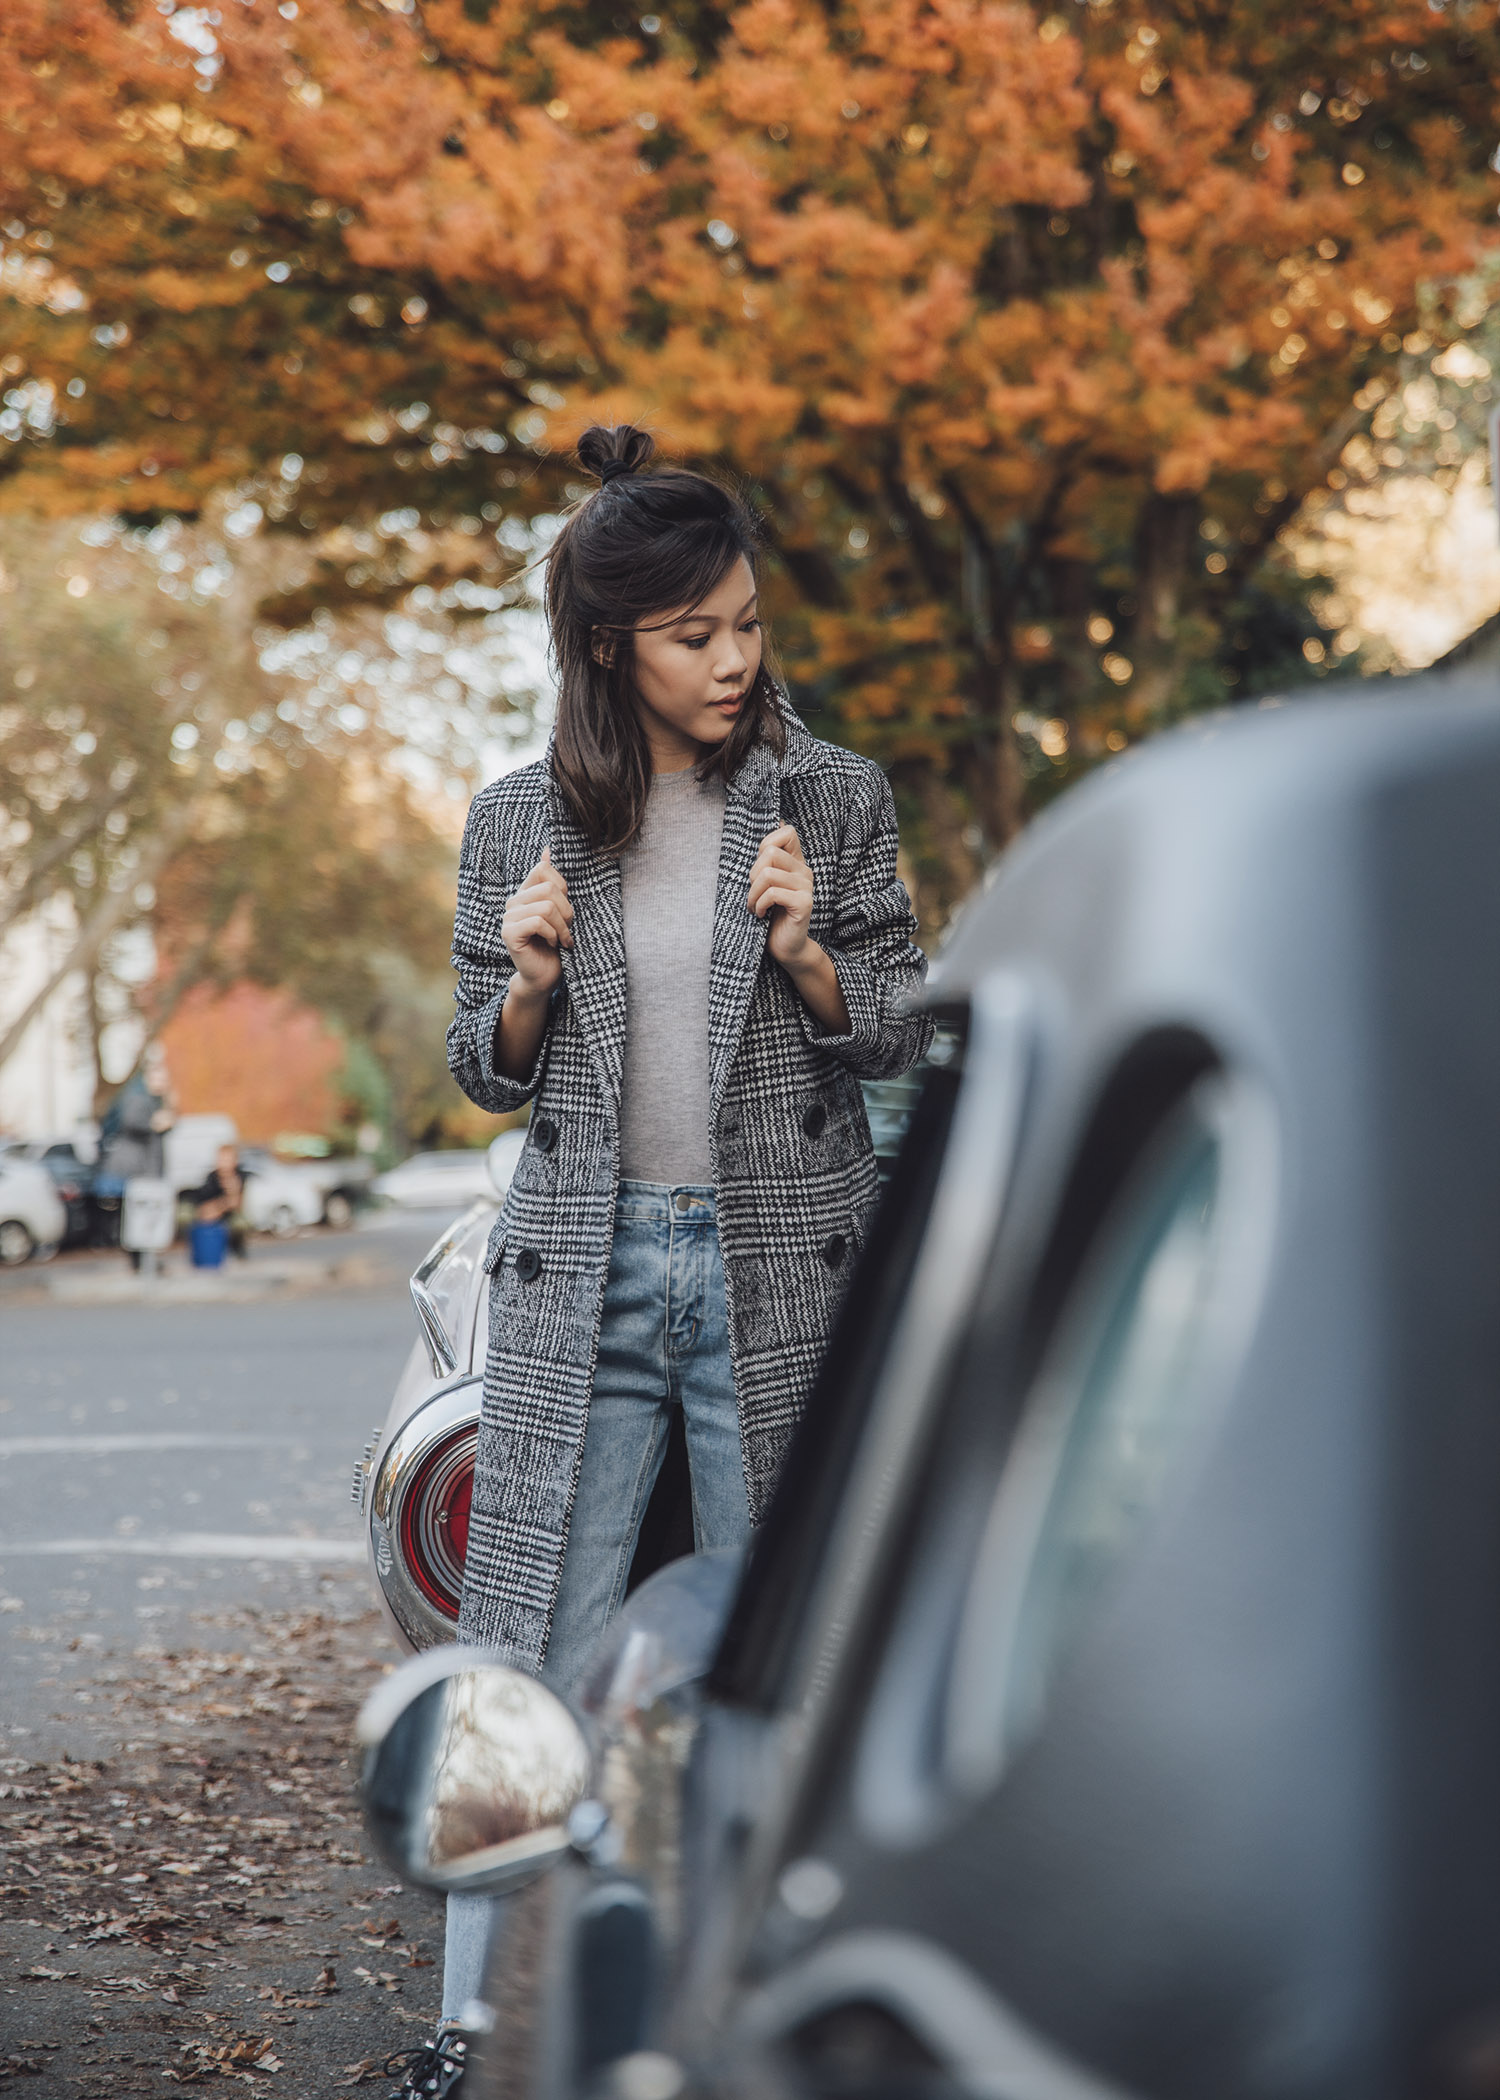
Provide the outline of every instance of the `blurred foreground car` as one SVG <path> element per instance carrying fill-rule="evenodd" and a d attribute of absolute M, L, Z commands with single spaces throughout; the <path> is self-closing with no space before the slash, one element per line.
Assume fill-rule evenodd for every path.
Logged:
<path fill-rule="evenodd" d="M 416 1153 L 400 1165 L 377 1176 L 372 1186 L 374 1194 L 403 1207 L 453 1209 L 464 1204 L 493 1196 L 487 1165 L 488 1154 L 483 1149 Z"/>
<path fill-rule="evenodd" d="M 0 1155 L 0 1265 L 16 1266 L 36 1256 L 45 1258 L 55 1252 L 64 1239 L 68 1222 L 67 1209 L 51 1174 L 45 1166 L 11 1149 Z"/>
<path fill-rule="evenodd" d="M 363 1720 L 370 1829 L 407 1878 L 433 1888 L 527 1888 L 487 1988 L 496 2016 L 465 2095 L 770 2100 L 1455 2100 L 1500 2092 L 1500 802 L 1500 704 L 1491 681 L 1448 678 L 1214 720 L 1164 739 L 1085 783 L 1033 827 L 960 922 L 929 988 L 957 1046 L 927 1077 L 800 1437 L 742 1577 L 716 1555 L 671 1566 L 631 1598 L 566 1706 L 496 1659 L 456 1648 L 424 1655 L 385 1682 Z"/>

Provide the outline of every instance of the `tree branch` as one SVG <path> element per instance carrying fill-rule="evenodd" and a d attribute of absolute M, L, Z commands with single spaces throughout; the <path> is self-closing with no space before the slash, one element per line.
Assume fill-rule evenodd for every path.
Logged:
<path fill-rule="evenodd" d="M 127 921 L 134 908 L 134 892 L 143 883 L 152 883 L 187 836 L 196 813 L 199 797 L 169 809 L 155 837 L 148 843 L 126 884 L 106 895 L 81 927 L 70 951 L 20 1013 L 0 1034 L 0 1069 L 6 1064 L 36 1017 L 70 974 L 91 969 L 105 941 Z"/>
<path fill-rule="evenodd" d="M 131 779 L 107 797 L 89 803 L 72 824 L 63 828 L 31 862 L 19 887 L 0 907 L 0 936 L 54 893 L 58 885 L 46 879 L 86 839 L 99 829 L 109 816 L 127 800 L 135 783 L 133 772 Z"/>

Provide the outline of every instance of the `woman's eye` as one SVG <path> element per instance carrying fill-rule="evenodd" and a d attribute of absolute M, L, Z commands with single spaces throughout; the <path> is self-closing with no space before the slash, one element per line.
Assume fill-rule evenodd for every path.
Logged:
<path fill-rule="evenodd" d="M 683 645 L 689 649 L 702 650 L 706 645 L 709 638 L 706 634 L 693 637 L 683 638 Z"/>
<path fill-rule="evenodd" d="M 757 616 L 746 622 L 741 631 L 747 632 L 756 631 L 760 628 L 761 624 Z"/>

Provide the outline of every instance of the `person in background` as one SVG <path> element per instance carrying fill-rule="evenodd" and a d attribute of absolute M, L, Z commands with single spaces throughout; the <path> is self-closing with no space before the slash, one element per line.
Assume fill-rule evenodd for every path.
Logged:
<path fill-rule="evenodd" d="M 244 1183 L 235 1146 L 227 1144 L 218 1147 L 215 1165 L 201 1186 L 190 1194 L 199 1222 L 223 1222 L 228 1226 L 230 1250 L 241 1259 L 247 1256 L 246 1226 L 242 1213 Z"/>
<path fill-rule="evenodd" d="M 126 1183 L 133 1177 L 161 1178 L 165 1170 L 165 1139 L 174 1122 L 173 1103 L 164 1059 L 154 1045 L 140 1070 L 134 1073 L 118 1091 L 101 1120 L 99 1157 L 91 1189 L 91 1245 L 117 1247 L 121 1239 L 122 1209 Z M 141 1267 L 141 1255 L 135 1250 L 130 1256 L 133 1267 Z"/>

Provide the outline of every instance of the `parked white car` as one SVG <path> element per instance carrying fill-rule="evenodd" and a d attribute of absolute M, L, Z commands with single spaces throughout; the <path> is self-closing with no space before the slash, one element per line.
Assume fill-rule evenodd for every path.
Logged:
<path fill-rule="evenodd" d="M 200 1186 L 214 1167 L 219 1149 L 226 1145 L 238 1145 L 238 1129 L 232 1117 L 223 1114 L 203 1113 L 180 1116 L 164 1136 L 164 1174 L 174 1188 L 181 1191 Z"/>
<path fill-rule="evenodd" d="M 256 1147 L 238 1147 L 244 1186 L 242 1214 L 248 1227 L 286 1238 L 302 1227 L 320 1224 L 324 1213 L 324 1192 L 320 1184 L 295 1167 L 283 1163 L 269 1152 Z"/>
<path fill-rule="evenodd" d="M 9 1153 L 0 1156 L 0 1264 L 13 1267 L 35 1256 L 46 1258 L 56 1251 L 66 1232 L 66 1210 L 50 1172 L 41 1165 Z"/>
<path fill-rule="evenodd" d="M 490 1151 L 477 1149 L 419 1153 L 376 1178 L 372 1188 L 377 1195 L 408 1209 L 442 1208 L 454 1214 L 476 1200 L 494 1201 L 495 1185 L 490 1166 Z M 524 1131 L 503 1133 L 504 1138 L 513 1139 L 516 1152 L 524 1142 Z"/>

